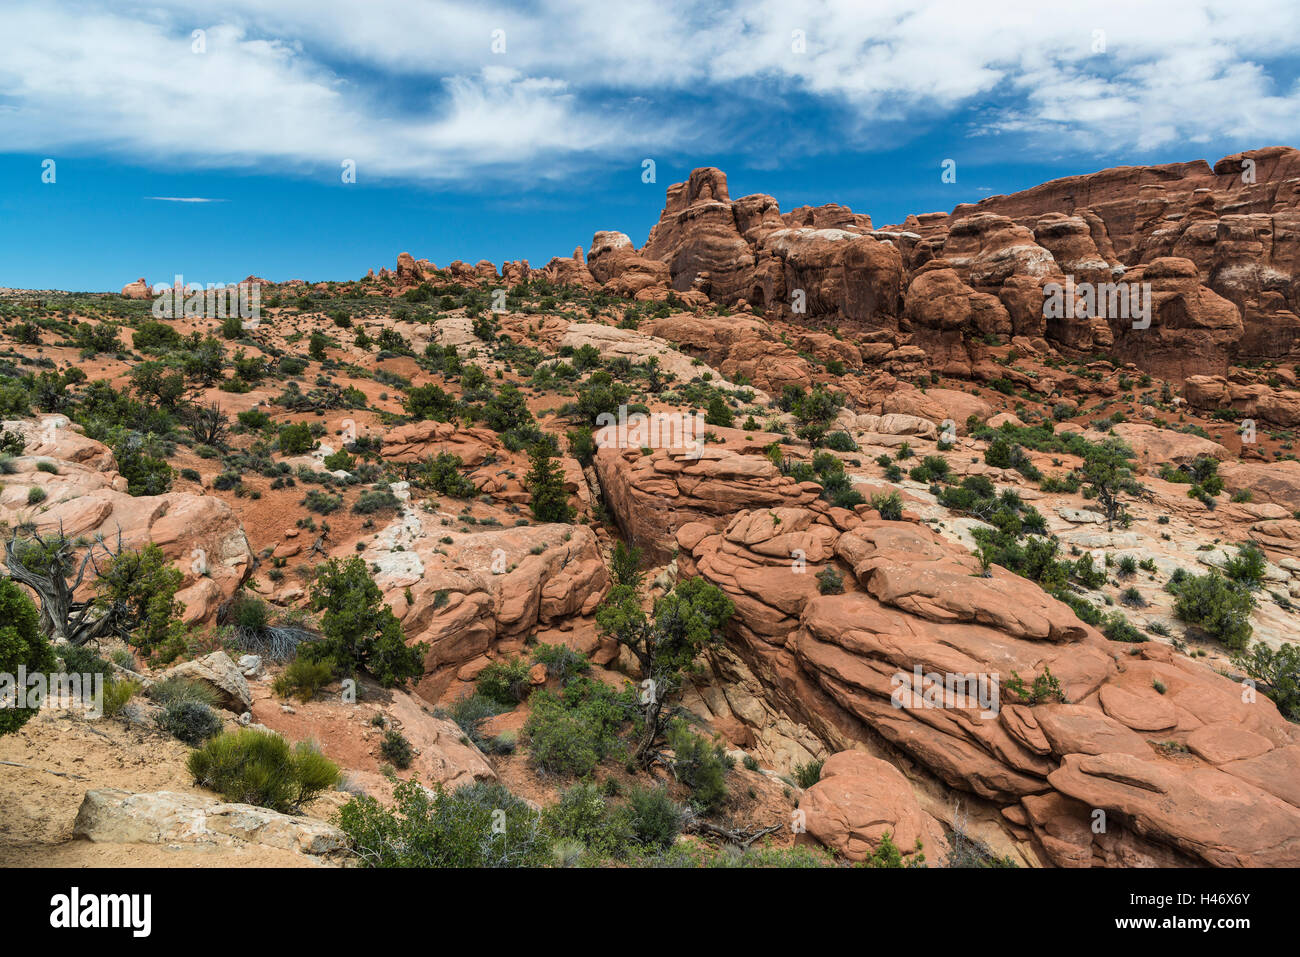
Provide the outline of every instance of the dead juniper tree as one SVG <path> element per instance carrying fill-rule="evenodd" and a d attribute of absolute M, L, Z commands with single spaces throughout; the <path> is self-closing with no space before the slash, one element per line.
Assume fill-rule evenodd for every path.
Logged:
<path fill-rule="evenodd" d="M 223 448 L 229 431 L 229 422 L 218 404 L 214 402 L 206 406 L 194 405 L 187 407 L 186 414 L 187 424 L 194 438 L 198 443 L 216 448 Z"/>
<path fill-rule="evenodd" d="M 121 631 L 120 615 L 117 608 L 93 600 L 79 600 L 75 594 L 85 581 L 88 570 L 93 570 L 97 579 L 101 573 L 99 561 L 109 563 L 122 553 L 121 533 L 119 528 L 116 551 L 109 548 L 101 538 L 89 542 L 66 537 L 61 524 L 58 534 L 47 538 L 32 530 L 28 539 L 20 539 L 16 527 L 5 545 L 5 564 L 11 578 L 31 589 L 40 598 L 41 628 L 53 642 L 66 641 L 73 645 L 82 645 L 89 641 Z"/>

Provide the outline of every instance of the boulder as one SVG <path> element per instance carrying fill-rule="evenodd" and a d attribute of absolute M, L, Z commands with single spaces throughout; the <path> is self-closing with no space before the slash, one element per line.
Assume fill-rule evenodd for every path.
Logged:
<path fill-rule="evenodd" d="M 228 803 L 204 795 L 163 791 L 140 794 L 112 788 L 87 790 L 73 826 L 73 836 L 99 843 L 188 844 L 208 844 L 230 846 L 253 844 L 283 849 L 318 858 L 345 858 L 350 843 L 343 832 L 321 820 L 300 816 L 292 816 L 248 804 Z"/>

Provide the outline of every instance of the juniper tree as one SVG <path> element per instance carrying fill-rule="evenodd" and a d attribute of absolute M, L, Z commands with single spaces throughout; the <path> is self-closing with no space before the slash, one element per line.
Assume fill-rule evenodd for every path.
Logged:
<path fill-rule="evenodd" d="M 537 521 L 565 523 L 572 521 L 574 512 L 569 505 L 563 470 L 560 464 L 553 458 L 551 449 L 546 443 L 537 443 L 529 453 L 532 467 L 526 478 L 526 485 L 531 496 L 530 508 Z"/>
<path fill-rule="evenodd" d="M 664 741 L 674 711 L 667 702 L 680 690 L 684 677 L 698 670 L 697 659 L 706 647 L 720 643 L 722 629 L 735 612 L 734 604 L 720 589 L 703 579 L 695 578 L 681 583 L 655 603 L 652 617 L 645 615 L 634 587 L 627 584 L 614 585 L 596 614 L 601 633 L 627 648 L 638 661 L 642 678 L 641 692 L 642 722 L 633 757 L 640 766 L 647 767 L 659 759 L 658 745 Z"/>

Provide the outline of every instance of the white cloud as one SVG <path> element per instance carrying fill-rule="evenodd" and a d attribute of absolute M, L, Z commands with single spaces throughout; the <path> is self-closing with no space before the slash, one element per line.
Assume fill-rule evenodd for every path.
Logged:
<path fill-rule="evenodd" d="M 1069 136 L 1092 152 L 1157 149 L 1186 142 L 1244 141 L 1260 145 L 1297 139 L 1300 128 L 1300 88 L 1279 70 L 1297 71 L 1300 7 L 1263 0 L 1102 0 L 1046 5 L 1036 0 L 1005 0 L 992 8 L 959 0 L 916 0 L 906 6 L 878 0 L 758 0 L 707 7 L 674 0 L 543 0 L 519 10 L 501 3 L 321 0 L 121 0 L 112 4 L 20 0 L 0 14 L 6 38 L 0 65 L 0 143 L 14 151 L 101 150 L 149 161 L 329 171 L 354 158 L 360 176 L 466 181 L 496 174 L 559 178 L 592 155 L 639 157 L 680 148 L 745 150 L 751 141 L 736 130 L 800 128 L 803 141 L 860 146 L 872 122 L 941 119 L 961 109 L 981 118 L 976 132 L 1003 134 L 1051 151 Z M 811 137 L 790 96 L 811 96 L 834 108 L 840 124 Z M 191 53 L 191 31 L 205 29 L 206 53 Z M 505 53 L 491 52 L 494 30 L 504 31 Z M 805 49 L 795 50 L 793 32 L 802 31 Z"/>

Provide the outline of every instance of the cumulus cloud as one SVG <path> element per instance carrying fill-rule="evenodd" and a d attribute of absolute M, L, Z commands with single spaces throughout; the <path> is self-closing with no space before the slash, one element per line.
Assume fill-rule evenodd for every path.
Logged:
<path fill-rule="evenodd" d="M 1294 140 L 1300 127 L 1300 87 L 1296 81 L 1300 7 L 1256 0 L 1111 0 L 1045 5 L 1035 0 L 1004 0 L 994 9 L 958 0 L 770 0 L 702 5 L 667 0 L 543 0 L 525 5 L 401 0 L 159 0 L 106 3 L 19 0 L 0 14 L 8 38 L 0 65 L 0 142 L 9 150 L 91 149 L 152 161 L 324 171 L 352 158 L 360 176 L 462 180 L 494 175 L 560 177 L 594 157 L 628 159 L 681 149 L 742 151 L 752 146 L 736 131 L 798 129 L 808 141 L 862 148 L 858 138 L 868 124 L 953 118 L 980 133 L 1010 138 L 1023 149 L 1058 153 L 1065 141 L 1082 153 L 1155 150 L 1185 143 L 1248 142 L 1260 145 Z M 194 30 L 202 30 L 203 53 L 193 53 Z"/>

